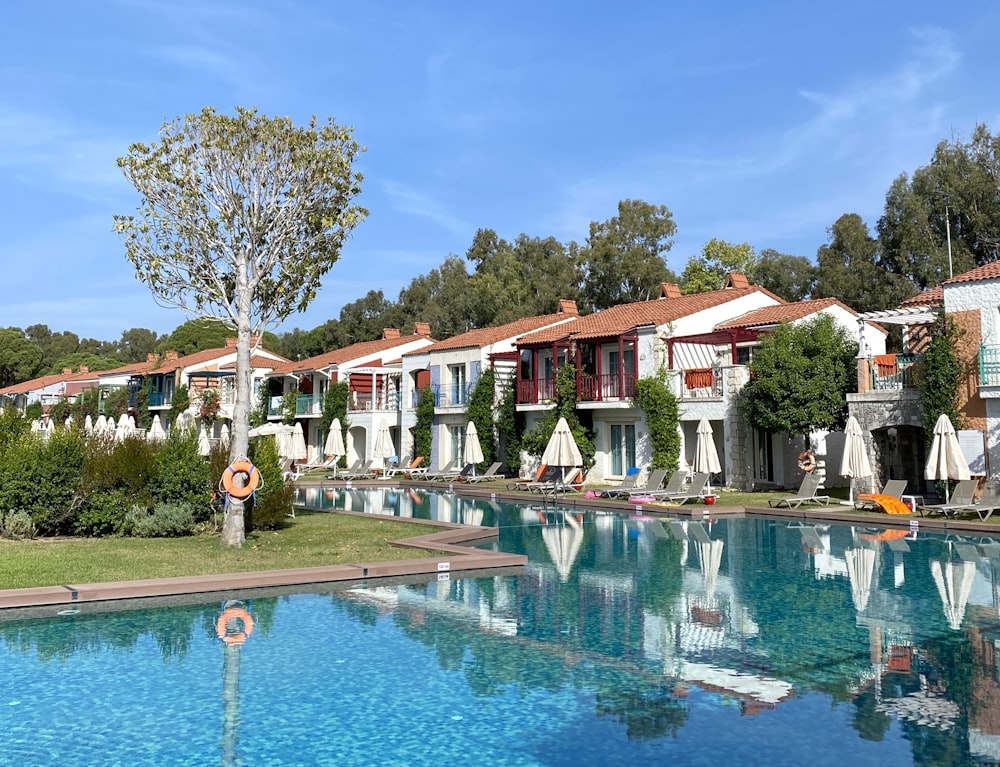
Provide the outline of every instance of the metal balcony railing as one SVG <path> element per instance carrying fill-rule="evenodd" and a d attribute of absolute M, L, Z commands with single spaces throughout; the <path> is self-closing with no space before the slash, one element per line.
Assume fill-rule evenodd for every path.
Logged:
<path fill-rule="evenodd" d="M 704 369 L 691 369 L 683 371 L 684 384 L 681 393 L 682 398 L 703 398 L 707 397 L 720 398 L 724 396 L 722 370 L 718 368 L 708 368 Z"/>
<path fill-rule="evenodd" d="M 348 410 L 358 412 L 375 410 L 386 411 L 394 411 L 399 409 L 400 399 L 398 393 L 392 392 L 387 395 L 379 394 L 373 395 L 370 393 L 352 392 L 348 401 Z"/>
<path fill-rule="evenodd" d="M 980 346 L 979 358 L 980 376 L 980 386 L 1000 386 L 1000 346 L 996 345 L 986 345 L 984 344 Z"/>
<path fill-rule="evenodd" d="M 915 387 L 914 366 L 922 360 L 922 355 L 887 354 L 870 357 L 869 363 L 871 390 L 901 390 Z"/>
<path fill-rule="evenodd" d="M 521 380 L 517 382 L 517 404 L 545 404 L 551 402 L 554 396 L 554 386 L 555 382 L 554 378 Z"/>

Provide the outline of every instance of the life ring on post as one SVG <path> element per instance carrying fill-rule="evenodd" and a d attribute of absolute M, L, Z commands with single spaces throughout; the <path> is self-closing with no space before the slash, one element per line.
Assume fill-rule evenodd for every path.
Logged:
<path fill-rule="evenodd" d="M 798 458 L 798 467 L 805 472 L 810 473 L 816 468 L 817 464 L 816 457 L 812 452 L 807 450 L 801 453 Z"/>
<path fill-rule="evenodd" d="M 238 499 L 244 499 L 252 495 L 259 486 L 261 481 L 260 471 L 248 459 L 240 459 L 232 463 L 224 472 L 221 481 L 226 492 L 231 496 Z M 244 474 L 246 478 L 244 487 L 237 487 L 233 481 L 236 474 Z"/>
<path fill-rule="evenodd" d="M 246 609 L 232 607 L 223 611 L 216 624 L 217 636 L 228 645 L 242 645 L 252 633 L 254 626 L 253 618 Z M 239 620 L 242 625 L 242 630 L 235 633 L 228 632 L 228 623 L 233 620 Z"/>

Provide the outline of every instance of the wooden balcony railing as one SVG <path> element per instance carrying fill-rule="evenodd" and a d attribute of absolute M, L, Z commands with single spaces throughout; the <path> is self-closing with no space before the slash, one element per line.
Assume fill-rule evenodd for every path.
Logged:
<path fill-rule="evenodd" d="M 623 375 L 609 374 L 599 376 L 583 374 L 578 377 L 579 389 L 579 401 L 608 401 L 629 399 L 635 396 L 635 377 L 631 372 Z"/>
<path fill-rule="evenodd" d="M 537 379 L 521 380 L 517 382 L 517 404 L 544 404 L 552 401 L 554 394 L 554 384 L 555 382 L 553 378 Z"/>

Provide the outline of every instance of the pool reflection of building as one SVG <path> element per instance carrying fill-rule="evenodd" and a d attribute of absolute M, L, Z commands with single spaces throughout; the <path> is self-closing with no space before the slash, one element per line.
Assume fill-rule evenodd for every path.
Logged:
<path fill-rule="evenodd" d="M 528 548 L 530 563 L 522 575 L 446 581 L 363 591 L 366 599 L 394 602 L 414 615 L 440 615 L 479 631 L 537 645 L 540 641 L 565 654 L 567 664 L 587 654 L 621 665 L 623 659 L 648 673 L 650 662 L 658 668 L 665 682 L 681 701 L 692 686 L 737 703 L 744 714 L 776 707 L 829 674 L 846 680 L 854 695 L 874 694 L 874 715 L 891 716 L 907 726 L 953 732 L 960 718 L 968 721 L 968 749 L 978 759 L 1000 761 L 1000 685 L 998 685 L 998 649 L 1000 649 L 1000 543 L 920 538 L 919 543 L 902 536 L 840 526 L 803 526 L 765 520 L 743 520 L 743 525 L 659 519 L 599 511 L 583 515 L 549 506 L 503 511 L 517 518 L 501 520 L 501 510 L 450 494 L 421 499 L 423 518 L 501 525 L 499 548 L 515 528 Z M 805 662 L 788 666 L 787 656 L 814 657 L 801 635 L 802 648 L 767 646 L 786 635 L 763 632 L 757 622 L 761 587 L 742 582 L 760 563 L 773 561 L 790 579 L 811 571 L 814 580 L 843 585 L 845 611 L 842 617 L 867 631 L 868 652 L 863 656 L 847 652 L 836 668 L 815 668 L 816 677 Z M 972 642 L 972 701 L 957 700 L 947 677 L 956 673 L 939 654 L 951 634 Z M 786 677 L 772 658 L 786 656 L 785 668 L 797 668 Z M 416 507 L 413 499 L 398 501 L 399 514 Z"/>

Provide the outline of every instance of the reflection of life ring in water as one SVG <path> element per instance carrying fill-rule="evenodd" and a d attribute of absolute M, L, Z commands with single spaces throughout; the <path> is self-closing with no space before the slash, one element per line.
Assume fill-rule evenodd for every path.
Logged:
<path fill-rule="evenodd" d="M 225 610 L 220 616 L 216 624 L 217 636 L 228 645 L 242 645 L 253 631 L 254 623 L 252 616 L 245 609 L 232 607 Z M 227 630 L 228 624 L 231 620 L 239 620 L 242 625 L 242 630 L 232 634 Z"/>
<path fill-rule="evenodd" d="M 817 464 L 815 455 L 809 451 L 803 451 L 798 458 L 798 467 L 802 470 L 808 473 L 813 471 L 816 468 Z"/>
<path fill-rule="evenodd" d="M 222 478 L 223 487 L 230 496 L 239 499 L 244 499 L 253 494 L 260 484 L 261 478 L 259 470 L 248 460 L 242 459 L 233 462 L 224 472 Z M 232 478 L 239 473 L 246 475 L 245 486 L 241 488 L 237 488 Z"/>

